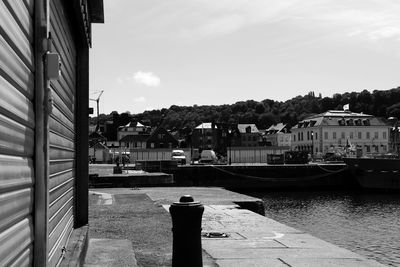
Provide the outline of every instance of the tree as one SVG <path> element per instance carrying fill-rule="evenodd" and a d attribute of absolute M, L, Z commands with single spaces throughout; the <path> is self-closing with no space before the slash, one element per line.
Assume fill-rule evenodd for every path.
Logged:
<path fill-rule="evenodd" d="M 265 107 L 263 103 L 261 101 L 259 104 L 258 102 L 256 106 L 255 107 L 255 111 L 257 114 L 261 114 L 265 112 Z"/>

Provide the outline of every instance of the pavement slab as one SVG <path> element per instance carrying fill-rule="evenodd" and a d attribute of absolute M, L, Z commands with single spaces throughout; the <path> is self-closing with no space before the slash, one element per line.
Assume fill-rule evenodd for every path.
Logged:
<path fill-rule="evenodd" d="M 85 260 L 84 267 L 98 267 L 102 266 L 107 267 L 119 267 L 130 266 L 134 267 L 138 266 L 136 260 L 135 256 L 133 251 L 132 244 L 129 240 L 119 239 L 100 239 L 90 238 L 88 248 Z"/>

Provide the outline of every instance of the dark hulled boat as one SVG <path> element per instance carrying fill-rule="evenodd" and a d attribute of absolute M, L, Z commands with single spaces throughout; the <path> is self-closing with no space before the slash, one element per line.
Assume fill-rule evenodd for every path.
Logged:
<path fill-rule="evenodd" d="M 392 155 L 392 156 L 373 157 L 367 158 L 345 158 L 343 159 L 346 164 L 350 169 L 357 179 L 359 183 L 363 188 L 376 189 L 381 189 L 400 190 L 400 158 Z"/>

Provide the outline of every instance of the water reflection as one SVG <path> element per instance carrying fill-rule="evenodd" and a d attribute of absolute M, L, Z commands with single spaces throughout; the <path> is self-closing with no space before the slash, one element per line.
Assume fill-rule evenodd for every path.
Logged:
<path fill-rule="evenodd" d="M 262 198 L 265 204 L 265 212 L 266 216 L 330 242 L 390 266 L 400 266 L 400 194 L 383 194 L 355 192 L 265 192 L 251 194 L 257 197 Z"/>

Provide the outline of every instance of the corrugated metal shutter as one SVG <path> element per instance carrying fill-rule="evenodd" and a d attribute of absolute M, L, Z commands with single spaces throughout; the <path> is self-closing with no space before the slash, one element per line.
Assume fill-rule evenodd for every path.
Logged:
<path fill-rule="evenodd" d="M 53 107 L 51 116 L 49 122 L 50 153 L 49 202 L 49 265 L 54 266 L 58 264 L 62 257 L 63 246 L 65 247 L 72 232 L 74 220 L 74 194 L 75 172 L 75 123 L 76 69 L 76 47 L 71 26 L 67 18 L 67 13 L 61 0 L 54 0 L 50 2 L 50 31 L 52 39 L 52 51 L 60 54 L 62 66 L 61 77 L 57 80 L 51 82 L 51 86 L 53 101 Z"/>
<path fill-rule="evenodd" d="M 34 148 L 34 132 L 35 120 L 33 100 L 34 94 L 34 61 L 33 38 L 33 0 L 18 1 L 10 0 L 2 0 L 0 4 L 0 266 L 27 266 L 32 265 L 33 237 L 33 213 L 34 193 L 33 189 L 34 179 L 34 164 L 33 160 Z"/>

